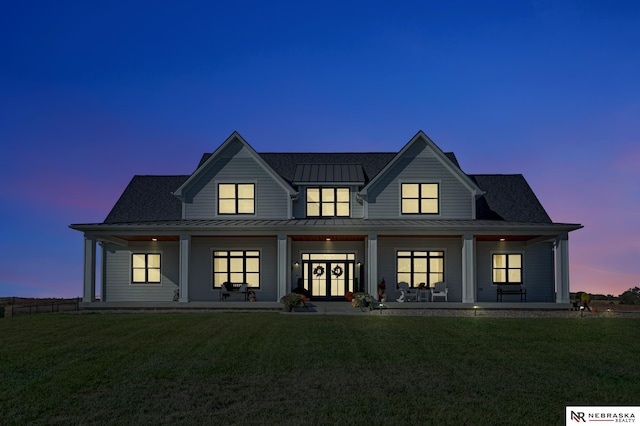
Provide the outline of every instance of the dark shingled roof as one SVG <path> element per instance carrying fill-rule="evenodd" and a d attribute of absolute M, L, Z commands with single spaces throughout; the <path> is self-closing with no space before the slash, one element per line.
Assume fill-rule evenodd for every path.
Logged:
<path fill-rule="evenodd" d="M 486 192 L 476 203 L 476 214 L 478 219 L 514 221 L 541 223 L 553 223 L 522 174 L 509 175 L 468 175 L 478 186 Z"/>
<path fill-rule="evenodd" d="M 171 194 L 190 176 L 145 176 L 135 175 L 103 223 L 115 223 L 145 221 L 174 220 L 180 219 L 182 215 L 182 208 L 180 200 Z"/>
<path fill-rule="evenodd" d="M 177 220 L 181 219 L 181 202 L 171 194 L 186 181 L 189 176 L 135 176 L 131 181 L 103 223 L 143 222 L 148 221 Z M 477 200 L 477 219 L 537 223 L 553 223 L 522 175 L 497 175 L 468 175 L 486 193 Z M 269 153 L 260 155 L 273 169 L 289 182 L 293 181 L 297 164 L 361 164 L 364 171 L 367 182 L 383 169 L 386 164 L 397 154 L 394 153 Z M 458 165 L 452 153 L 447 155 Z M 206 153 L 201 163 L 209 157 Z"/>

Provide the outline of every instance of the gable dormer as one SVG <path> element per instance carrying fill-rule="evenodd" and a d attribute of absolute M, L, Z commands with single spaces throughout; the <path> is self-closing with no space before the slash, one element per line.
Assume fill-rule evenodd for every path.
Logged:
<path fill-rule="evenodd" d="M 214 153 L 210 155 L 174 193 L 182 202 L 182 215 L 184 219 L 240 219 L 244 218 L 259 219 L 286 219 L 291 217 L 291 198 L 297 194 L 292 187 L 268 165 L 238 133 L 234 132 Z"/>
<path fill-rule="evenodd" d="M 362 203 L 357 200 L 355 194 L 365 185 L 365 175 L 362 164 L 353 163 L 343 164 L 333 164 L 313 163 L 309 164 L 297 164 L 292 183 L 297 186 L 300 197 L 294 205 L 294 218 L 345 218 L 362 217 Z"/>
<path fill-rule="evenodd" d="M 365 200 L 365 217 L 372 219 L 384 218 L 389 219 L 405 218 L 410 219 L 476 219 L 476 199 L 482 194 L 482 190 L 466 175 L 454 161 L 442 152 L 438 146 L 423 132 L 419 131 L 403 148 L 359 193 L 359 197 Z"/>

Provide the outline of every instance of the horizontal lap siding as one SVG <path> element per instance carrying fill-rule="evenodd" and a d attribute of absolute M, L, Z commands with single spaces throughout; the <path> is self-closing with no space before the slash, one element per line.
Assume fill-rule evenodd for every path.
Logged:
<path fill-rule="evenodd" d="M 174 290 L 178 289 L 179 276 L 178 243 L 148 243 L 146 244 L 134 244 L 126 248 L 111 244 L 105 244 L 103 252 L 105 257 L 105 269 L 103 273 L 103 278 L 106 284 L 105 293 L 102 297 L 104 301 L 112 302 L 125 301 L 173 301 Z M 131 284 L 131 257 L 133 253 L 161 253 L 161 284 Z"/>
<path fill-rule="evenodd" d="M 235 217 L 249 217 L 259 219 L 282 219 L 288 217 L 288 209 L 289 197 L 286 191 L 275 181 L 273 177 L 262 168 L 246 148 L 232 145 L 223 153 L 210 166 L 188 191 L 185 198 L 186 202 L 184 206 L 186 219 L 209 219 L 217 216 L 218 207 L 217 202 L 218 193 L 217 188 L 217 183 L 255 183 L 256 207 L 256 214 L 249 216 L 243 215 Z M 229 215 L 223 215 L 218 217 L 233 218 Z"/>
<path fill-rule="evenodd" d="M 510 242 L 478 242 L 476 246 L 477 252 L 476 259 L 477 281 L 477 301 L 482 302 L 496 302 L 497 287 L 493 284 L 492 253 L 523 253 L 524 259 L 524 283 L 527 293 L 527 302 L 555 302 L 555 290 L 554 267 L 553 248 L 552 243 L 537 244 L 528 248 L 524 243 Z M 519 296 L 513 296 L 505 295 L 503 298 L 504 302 L 519 301 Z"/>
<path fill-rule="evenodd" d="M 387 286 L 388 295 L 394 299 L 400 296 L 399 292 L 395 292 L 396 278 L 396 250 L 411 250 L 432 251 L 445 250 L 445 256 L 444 276 L 449 290 L 448 297 L 448 301 L 457 302 L 461 302 L 462 298 L 462 243 L 460 237 L 452 238 L 388 238 L 378 237 L 378 278 L 379 282 L 384 276 Z"/>
<path fill-rule="evenodd" d="M 395 218 L 402 217 L 415 218 L 415 215 L 401 215 L 401 203 L 400 184 L 413 182 L 440 183 L 440 214 L 437 218 L 454 219 L 472 219 L 472 194 L 449 169 L 445 167 L 430 149 L 416 144 L 400 160 L 369 190 L 368 199 L 368 218 L 372 219 L 385 218 Z"/>
<path fill-rule="evenodd" d="M 276 301 L 277 295 L 277 241 L 275 236 L 262 238 L 193 238 L 191 246 L 189 289 L 189 297 L 191 301 L 219 301 L 219 290 L 213 290 L 212 285 L 213 281 L 212 256 L 212 250 L 260 250 L 261 289 L 256 290 L 257 301 Z"/>

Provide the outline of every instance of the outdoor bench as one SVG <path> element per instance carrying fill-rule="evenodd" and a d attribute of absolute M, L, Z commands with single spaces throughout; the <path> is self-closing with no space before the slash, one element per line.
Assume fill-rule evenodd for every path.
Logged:
<path fill-rule="evenodd" d="M 526 301 L 526 290 L 524 286 L 518 285 L 498 285 L 497 292 L 497 302 L 503 302 L 503 295 L 520 295 L 520 302 Z"/>
<path fill-rule="evenodd" d="M 236 296 L 241 297 L 244 301 L 248 301 L 250 293 L 253 293 L 253 291 L 248 289 L 247 283 L 240 283 L 224 282 L 220 288 L 220 300 L 225 302 L 228 298 L 232 298 Z"/>

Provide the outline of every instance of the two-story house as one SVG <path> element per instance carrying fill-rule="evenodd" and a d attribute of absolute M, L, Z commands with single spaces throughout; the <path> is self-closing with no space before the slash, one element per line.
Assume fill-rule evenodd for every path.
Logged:
<path fill-rule="evenodd" d="M 390 297 L 397 296 L 395 284 L 402 282 L 413 288 L 447 282 L 449 302 L 496 302 L 497 289 L 504 285 L 526 286 L 526 302 L 569 303 L 568 234 L 582 225 L 553 223 L 522 175 L 471 175 L 464 173 L 453 154 L 444 152 L 421 130 L 398 152 L 328 153 L 258 153 L 235 131 L 213 154 L 205 154 L 193 174 L 181 176 L 134 176 L 103 223 L 70 225 L 84 234 L 84 302 L 95 302 L 96 270 L 101 272 L 101 301 L 169 302 L 179 293 L 179 302 L 219 301 L 220 287 L 225 282 L 245 283 L 256 295 L 258 301 L 277 301 L 300 281 L 316 300 L 343 300 L 348 291 L 366 291 L 375 295 L 378 282 L 385 279 Z M 98 269 L 96 255 L 98 242 L 101 246 Z"/>

